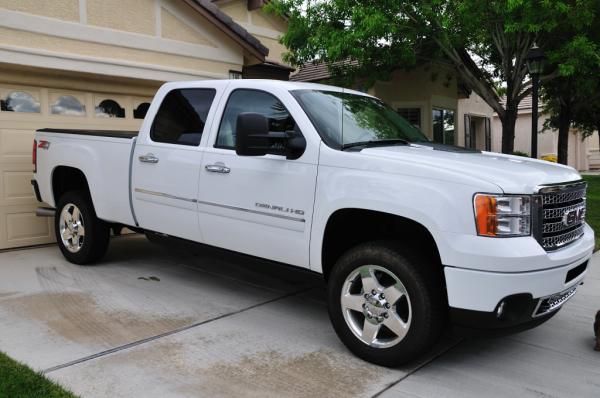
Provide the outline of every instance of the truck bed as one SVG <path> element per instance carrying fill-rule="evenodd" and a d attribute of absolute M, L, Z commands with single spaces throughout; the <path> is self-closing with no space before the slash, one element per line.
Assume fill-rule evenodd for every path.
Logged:
<path fill-rule="evenodd" d="M 107 137 L 122 138 L 131 139 L 138 136 L 139 132 L 137 131 L 113 130 L 94 130 L 72 129 L 60 129 L 45 128 L 37 130 L 39 132 L 45 132 L 67 134 L 83 135 L 87 135 Z"/>

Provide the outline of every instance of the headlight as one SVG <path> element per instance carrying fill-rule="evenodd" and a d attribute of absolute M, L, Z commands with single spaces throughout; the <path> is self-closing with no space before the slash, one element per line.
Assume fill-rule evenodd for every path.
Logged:
<path fill-rule="evenodd" d="M 477 194 L 476 194 L 474 198 L 474 207 L 477 230 L 478 235 L 492 237 L 503 237 L 526 236 L 530 235 L 531 231 L 531 196 Z"/>

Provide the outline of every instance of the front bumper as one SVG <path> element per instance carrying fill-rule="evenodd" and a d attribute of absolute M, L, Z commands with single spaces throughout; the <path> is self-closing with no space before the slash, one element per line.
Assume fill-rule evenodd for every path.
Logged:
<path fill-rule="evenodd" d="M 589 267 L 592 250 L 586 248 L 577 259 L 563 265 L 537 271 L 513 272 L 486 271 L 448 266 L 444 267 L 451 321 L 461 328 L 481 330 L 512 331 L 523 330 L 538 325 L 553 316 L 567 300 L 572 297 L 578 285 L 582 283 Z M 560 250 L 547 255 L 552 256 L 561 255 Z M 593 241 L 593 231 L 591 237 Z"/>

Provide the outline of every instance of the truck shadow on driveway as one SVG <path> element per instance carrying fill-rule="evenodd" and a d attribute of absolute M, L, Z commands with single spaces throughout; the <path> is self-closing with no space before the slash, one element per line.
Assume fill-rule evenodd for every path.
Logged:
<path fill-rule="evenodd" d="M 446 339 L 421 359 L 401 369 L 384 369 L 357 359 L 338 340 L 329 322 L 325 302 L 325 288 L 321 275 L 291 267 L 285 267 L 260 260 L 207 248 L 155 245 L 139 234 L 112 239 L 108 255 L 97 265 L 81 267 L 65 262 L 56 246 L 0 253 L 0 350 L 40 370 L 83 396 L 128 396 L 134 387 L 146 391 L 148 384 L 155 387 L 146 396 L 197 396 L 200 391 L 211 396 L 340 396 L 371 396 L 400 379 L 456 342 Z M 104 383 L 96 377 L 99 372 L 112 383 Z"/>

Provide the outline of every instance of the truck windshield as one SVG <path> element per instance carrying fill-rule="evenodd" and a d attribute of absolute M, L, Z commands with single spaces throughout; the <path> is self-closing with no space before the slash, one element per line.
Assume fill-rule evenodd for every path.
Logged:
<path fill-rule="evenodd" d="M 332 148 L 341 149 L 364 146 L 389 145 L 411 142 L 428 142 L 427 137 L 418 129 L 381 101 L 372 97 L 341 92 L 314 90 L 293 90 L 291 92 L 308 116 L 325 143 Z"/>

